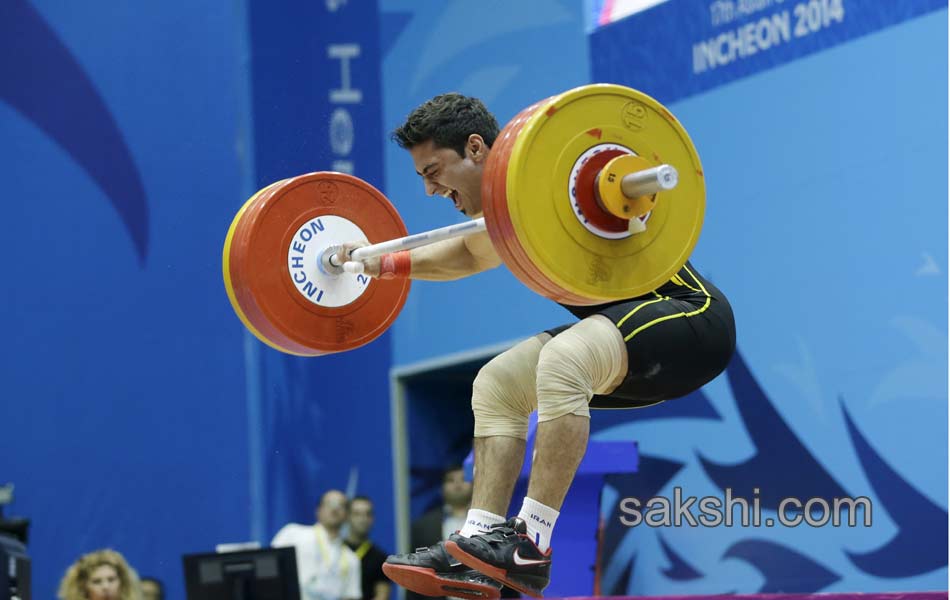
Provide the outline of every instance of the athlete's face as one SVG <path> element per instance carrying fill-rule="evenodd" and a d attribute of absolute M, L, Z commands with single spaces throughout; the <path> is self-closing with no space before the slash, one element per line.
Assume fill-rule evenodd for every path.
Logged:
<path fill-rule="evenodd" d="M 417 173 L 422 177 L 427 195 L 439 195 L 452 200 L 456 208 L 470 218 L 478 218 L 482 213 L 481 190 L 482 172 L 490 150 L 479 134 L 471 134 L 465 146 L 465 156 L 460 156 L 454 149 L 437 147 L 431 139 L 416 145 L 409 150 Z"/>

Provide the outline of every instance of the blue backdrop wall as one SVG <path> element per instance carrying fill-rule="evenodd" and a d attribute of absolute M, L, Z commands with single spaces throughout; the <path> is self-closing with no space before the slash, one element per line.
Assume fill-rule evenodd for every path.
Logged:
<path fill-rule="evenodd" d="M 530 103 L 589 81 L 588 55 L 582 3 L 559 0 L 535 0 L 513 3 L 493 0 L 474 6 L 462 2 L 420 3 L 409 0 L 383 0 L 380 4 L 383 34 L 384 121 L 387 133 L 401 124 L 413 107 L 438 94 L 453 90 L 480 97 L 495 114 L 501 126 Z M 569 312 L 531 293 L 503 267 L 481 275 L 449 284 L 416 281 L 405 307 L 394 327 L 394 364 L 403 365 L 433 357 L 522 337 L 571 319 Z M 407 153 L 385 138 L 386 189 L 411 231 L 422 231 L 464 219 L 447 199 L 427 196 Z M 484 305 L 492 306 L 490 319 Z"/>
<path fill-rule="evenodd" d="M 311 359 L 283 355 L 254 341 L 248 344 L 249 405 L 256 420 L 250 438 L 257 469 L 252 478 L 254 498 L 260 500 L 253 515 L 254 536 L 269 539 L 288 521 L 313 522 L 316 498 L 331 486 L 372 497 L 379 505 L 374 537 L 385 549 L 393 546 L 392 471 L 387 377 L 391 354 L 389 333 L 370 345 L 352 352 Z M 302 173 L 327 170 L 348 171 L 382 188 L 381 109 L 378 13 L 375 1 L 344 2 L 251 3 L 249 11 L 255 169 L 254 187 L 246 195 L 275 181 Z"/>
<path fill-rule="evenodd" d="M 388 338 L 351 354 L 306 361 L 277 354 L 246 333 L 229 306 L 221 276 L 221 247 L 234 212 L 257 188 L 277 179 L 314 170 L 348 170 L 381 185 L 380 110 L 377 9 L 373 1 L 283 3 L 279 9 L 260 2 L 182 4 L 104 9 L 17 0 L 0 5 L 0 131 L 6 229 L 0 247 L 5 256 L 0 324 L 5 334 L 0 367 L 0 481 L 16 483 L 16 501 L 6 512 L 33 519 L 29 548 L 34 560 L 34 597 L 51 598 L 66 567 L 82 553 L 107 546 L 121 551 L 139 572 L 164 579 L 170 599 L 184 598 L 180 554 L 211 550 L 217 542 L 268 541 L 286 521 L 312 522 L 318 496 L 331 486 L 369 495 L 379 503 L 376 536 L 383 547 L 392 547 L 392 488 L 387 379 L 390 351 Z"/>
<path fill-rule="evenodd" d="M 0 61 L 0 162 L 4 180 L 3 309 L 0 314 L 4 336 L 0 366 L 0 480 L 16 483 L 16 500 L 8 512 L 33 519 L 29 548 L 34 560 L 34 598 L 52 598 L 65 568 L 82 553 L 106 546 L 119 549 L 140 572 L 165 579 L 173 598 L 181 598 L 180 553 L 211 549 L 216 542 L 246 540 L 249 535 L 248 436 L 241 329 L 227 305 L 219 273 L 223 234 L 241 194 L 242 164 L 237 149 L 243 141 L 238 110 L 245 83 L 238 62 L 243 16 L 233 5 L 206 3 L 202 11 L 184 11 L 181 5 L 112 6 L 107 15 L 79 4 L 14 1 L 0 5 L 3 52 Z"/>
<path fill-rule="evenodd" d="M 630 84 L 658 97 L 683 121 L 703 156 L 710 209 L 694 262 L 730 295 L 737 317 L 739 352 L 727 374 L 704 390 L 716 414 L 621 424 L 600 433 L 601 439 L 638 439 L 642 453 L 665 464 L 664 476 L 641 487 L 631 482 L 616 485 L 605 501 L 604 516 L 614 527 L 604 582 L 606 591 L 644 593 L 942 589 L 947 578 L 947 61 L 946 3 L 921 1 L 896 4 L 854 1 L 818 3 L 830 9 L 811 21 L 807 4 L 765 3 L 754 14 L 720 14 L 711 4 L 670 1 L 599 30 L 590 37 L 593 78 Z M 629 495 L 670 494 L 676 486 L 691 496 L 723 496 L 725 488 L 750 499 L 756 487 L 770 518 L 783 497 L 869 497 L 873 505 L 872 527 L 624 528 L 617 523 L 616 499 Z M 744 27 L 763 34 L 750 44 L 730 45 L 730 39 L 742 39 Z M 662 33 L 675 21 L 679 36 Z M 892 178 L 903 183 L 892 189 L 884 181 Z"/>
<path fill-rule="evenodd" d="M 233 213 L 257 188 L 282 177 L 320 169 L 350 170 L 387 190 L 413 232 L 459 219 L 447 201 L 426 198 L 409 160 L 385 135 L 420 101 L 452 89 L 482 97 L 503 122 L 538 98 L 596 79 L 623 82 L 653 93 L 679 116 L 699 146 L 709 183 L 709 212 L 694 262 L 729 294 L 737 311 L 740 353 L 728 373 L 693 397 L 654 410 L 594 419 L 595 439 L 638 439 L 643 454 L 638 477 L 611 480 L 602 510 L 608 523 L 602 591 L 624 593 L 945 588 L 947 499 L 946 8 L 941 2 L 820 2 L 844 9 L 795 36 L 797 2 L 762 2 L 756 14 L 714 14 L 706 3 L 672 0 L 587 35 L 585 17 L 598 9 L 570 1 L 416 3 L 405 0 L 262 3 L 180 3 L 103 11 L 61 3 L 12 0 L 0 4 L 0 155 L 7 227 L 0 241 L 5 260 L 0 326 L 6 337 L 0 367 L 0 480 L 18 485 L 11 513 L 30 517 L 37 597 L 51 597 L 65 568 L 82 552 L 111 545 L 143 573 L 164 578 L 171 598 L 183 598 L 179 555 L 226 541 L 268 540 L 285 521 L 310 521 L 318 494 L 332 486 L 367 494 L 379 502 L 377 536 L 386 548 L 394 543 L 387 369 L 526 336 L 570 318 L 564 310 L 524 289 L 504 268 L 453 285 L 420 283 L 390 335 L 354 353 L 306 361 L 277 354 L 246 333 L 228 306 L 220 276 L 220 247 Z M 867 495 L 875 503 L 872 528 L 628 529 L 617 527 L 616 502 L 624 496 L 670 495 L 675 485 L 696 496 L 759 487 L 773 505 L 780 496 Z M 790 35 L 785 41 L 781 11 L 789 11 Z"/>
<path fill-rule="evenodd" d="M 482 97 L 502 122 L 536 99 L 590 81 L 618 82 L 642 89 L 667 104 L 689 130 L 703 158 L 709 199 L 706 223 L 693 263 L 728 294 L 737 313 L 739 352 L 727 373 L 688 399 L 642 411 L 594 415 L 594 440 L 638 440 L 641 452 L 640 474 L 611 480 L 601 507 L 606 526 L 601 592 L 625 594 L 942 589 L 947 577 L 947 180 L 946 9 L 940 2 L 664 2 L 592 32 L 586 49 L 585 22 L 576 3 L 549 1 L 491 5 L 484 11 L 456 3 L 419 7 L 417 3 L 383 0 L 385 123 L 390 130 L 419 102 L 451 89 Z M 418 284 L 394 329 L 394 363 L 399 366 L 422 365 L 430 358 L 521 338 L 566 320 L 562 309 L 527 292 L 503 268 L 461 282 Z M 872 527 L 626 528 L 619 523 L 618 502 L 625 497 L 671 496 L 677 486 L 685 496 L 723 496 L 726 488 L 751 500 L 755 490 L 770 517 L 782 498 L 866 496 L 872 501 Z M 387 186 L 413 232 L 459 219 L 445 199 L 426 197 L 405 153 L 390 143 L 386 156 Z M 608 3 L 594 3 L 586 7 L 598 22 Z"/>

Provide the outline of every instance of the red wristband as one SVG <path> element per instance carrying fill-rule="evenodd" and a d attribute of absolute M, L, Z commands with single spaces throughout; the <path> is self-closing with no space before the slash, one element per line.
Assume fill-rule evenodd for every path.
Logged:
<path fill-rule="evenodd" d="M 411 265 L 410 250 L 386 254 L 380 257 L 380 270 L 379 279 L 408 278 L 411 272 Z"/>

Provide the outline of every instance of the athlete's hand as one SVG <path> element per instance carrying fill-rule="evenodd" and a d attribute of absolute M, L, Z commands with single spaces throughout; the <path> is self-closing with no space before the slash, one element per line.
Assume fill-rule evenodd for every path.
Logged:
<path fill-rule="evenodd" d="M 368 246 L 368 242 L 361 241 L 359 242 L 345 242 L 334 258 L 335 264 L 342 264 L 344 270 L 350 273 L 364 273 L 374 278 L 379 276 L 380 272 L 380 257 L 367 258 L 359 261 L 353 260 L 351 253 L 358 248 Z"/>

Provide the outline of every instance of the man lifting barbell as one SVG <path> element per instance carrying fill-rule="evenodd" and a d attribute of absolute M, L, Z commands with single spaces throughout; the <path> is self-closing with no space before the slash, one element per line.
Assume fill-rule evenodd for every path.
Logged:
<path fill-rule="evenodd" d="M 735 348 L 735 331 L 731 307 L 723 294 L 688 263 L 660 287 L 638 297 L 589 306 L 563 305 L 581 321 L 541 333 L 522 342 L 493 359 L 480 370 L 473 384 L 472 407 L 475 419 L 474 443 L 476 472 L 472 505 L 464 528 L 441 544 L 409 554 L 389 557 L 383 569 L 396 582 L 419 593 L 477 598 L 497 597 L 500 583 L 538 598 L 549 581 L 552 555 L 550 545 L 554 522 L 588 444 L 590 408 L 643 407 L 685 395 L 707 383 L 724 369 Z M 459 211 L 472 218 L 481 217 L 485 168 L 499 133 L 497 122 L 478 99 L 447 93 L 418 106 L 392 136 L 409 153 L 429 195 L 439 195 L 451 200 Z M 487 231 L 365 260 L 356 268 L 374 277 L 450 280 L 466 277 L 499 266 L 502 262 Z M 525 453 L 529 414 L 538 410 L 536 445 L 527 495 L 517 516 L 506 520 L 507 510 Z M 365 244 L 345 244 L 346 254 Z"/>
<path fill-rule="evenodd" d="M 699 158 L 685 130 L 667 109 L 648 96 L 623 86 L 595 84 L 570 90 L 526 107 L 499 132 L 497 122 L 479 100 L 455 94 L 440 95 L 414 110 L 393 136 L 409 152 L 428 194 L 447 197 L 472 221 L 410 236 L 390 201 L 369 183 L 344 173 L 310 173 L 271 184 L 250 198 L 234 217 L 223 247 L 224 285 L 237 316 L 260 341 L 282 352 L 311 357 L 355 348 L 374 340 L 393 322 L 406 300 L 410 279 L 452 280 L 504 265 L 529 288 L 565 306 L 580 322 L 551 329 L 521 342 L 484 365 L 474 381 L 472 400 L 476 473 L 471 511 L 463 529 L 438 545 L 388 559 L 383 569 L 392 580 L 421 594 L 479 598 L 497 598 L 502 583 L 538 598 L 549 581 L 551 536 L 558 512 L 588 444 L 590 408 L 640 408 L 689 394 L 721 373 L 736 346 L 734 320 L 727 298 L 687 262 L 699 236 L 705 205 L 705 182 Z M 529 414 L 538 410 L 538 425 L 528 493 L 516 518 L 505 518 L 525 453 Z"/>

